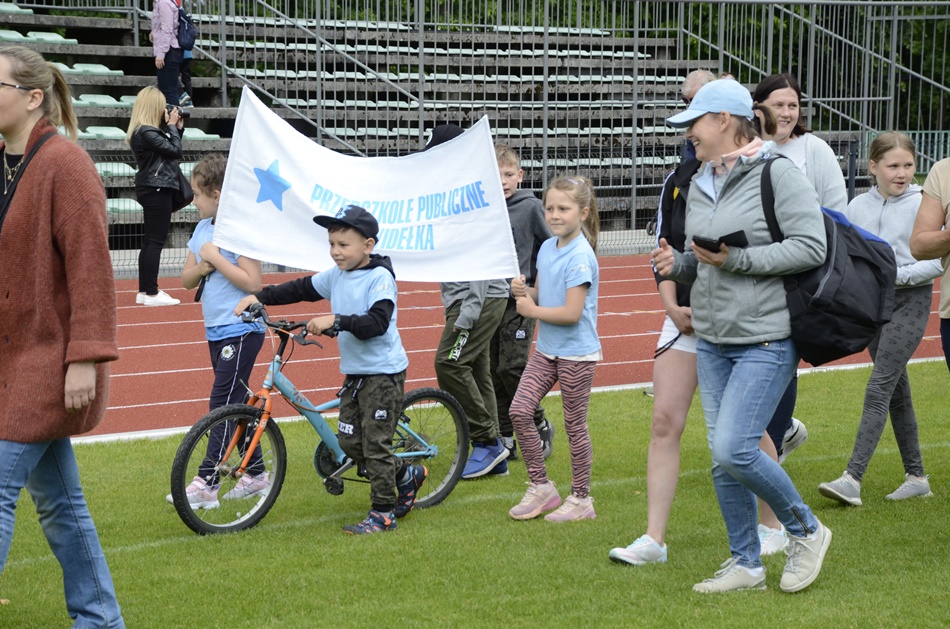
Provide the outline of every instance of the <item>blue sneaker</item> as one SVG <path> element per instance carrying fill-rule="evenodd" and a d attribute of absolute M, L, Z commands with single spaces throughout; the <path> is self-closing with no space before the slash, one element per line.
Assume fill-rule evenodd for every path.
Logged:
<path fill-rule="evenodd" d="M 480 477 L 486 475 L 499 464 L 507 459 L 509 452 L 502 443 L 500 439 L 496 438 L 491 442 L 473 442 L 473 449 L 464 468 L 462 476 L 463 479 L 471 479 Z"/>
<path fill-rule="evenodd" d="M 370 509 L 366 518 L 362 521 L 356 524 L 343 526 L 343 533 L 358 535 L 365 534 L 369 534 L 395 530 L 397 527 L 393 512 L 384 513 Z"/>
<path fill-rule="evenodd" d="M 509 476 L 508 462 L 507 458 L 499 463 L 488 472 L 487 475 L 498 476 Z"/>
<path fill-rule="evenodd" d="M 401 518 L 407 515 L 413 508 L 419 489 L 425 481 L 428 474 L 428 470 L 425 466 L 419 465 L 409 465 L 409 477 L 406 481 L 397 484 L 398 495 L 396 504 L 393 513 L 396 518 Z"/>

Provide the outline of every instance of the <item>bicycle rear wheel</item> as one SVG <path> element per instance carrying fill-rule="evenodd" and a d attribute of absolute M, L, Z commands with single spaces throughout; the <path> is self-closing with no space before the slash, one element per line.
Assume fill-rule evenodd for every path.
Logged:
<path fill-rule="evenodd" d="M 426 465 L 429 472 L 427 479 L 420 489 L 415 502 L 415 508 L 427 508 L 440 503 L 451 493 L 460 478 L 468 455 L 469 429 L 464 412 L 455 398 L 443 390 L 434 388 L 422 388 L 407 392 L 401 418 L 394 436 L 393 451 L 409 463 Z M 415 451 L 420 454 L 412 456 Z"/>
<path fill-rule="evenodd" d="M 285 476 L 287 460 L 285 444 L 276 422 L 269 421 L 253 454 L 242 483 L 230 474 L 238 469 L 259 424 L 261 410 L 243 403 L 218 408 L 199 420 L 186 435 L 178 449 L 171 470 L 171 497 L 177 513 L 185 524 L 199 535 L 241 531 L 254 526 L 264 518 L 278 497 Z M 197 497 L 189 501 L 187 490 L 190 483 L 206 482 L 200 501 Z M 232 439 L 239 432 L 238 443 L 225 458 L 224 453 Z"/>

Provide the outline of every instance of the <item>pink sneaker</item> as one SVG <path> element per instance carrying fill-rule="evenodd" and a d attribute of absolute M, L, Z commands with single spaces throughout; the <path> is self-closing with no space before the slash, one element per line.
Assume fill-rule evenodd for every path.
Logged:
<path fill-rule="evenodd" d="M 196 476 L 186 489 L 186 493 L 190 506 L 194 509 L 217 509 L 220 505 L 217 497 L 218 491 L 218 487 L 209 487 L 205 481 L 200 476 Z M 173 499 L 171 494 L 166 495 L 166 501 L 173 504 Z"/>
<path fill-rule="evenodd" d="M 249 498 L 258 495 L 266 495 L 270 488 L 269 477 L 269 473 L 265 472 L 256 477 L 249 474 L 245 474 L 232 489 L 222 497 L 226 500 Z"/>
<path fill-rule="evenodd" d="M 561 522 L 585 519 L 595 519 L 596 515 L 593 506 L 593 499 L 589 496 L 583 498 L 579 498 L 572 493 L 566 498 L 561 506 L 555 511 L 545 516 L 545 520 L 555 522 Z"/>
<path fill-rule="evenodd" d="M 562 503 L 554 483 L 549 481 L 543 484 L 528 483 L 528 488 L 521 502 L 509 511 L 509 517 L 518 520 L 525 520 L 535 518 L 545 511 L 553 509 Z"/>

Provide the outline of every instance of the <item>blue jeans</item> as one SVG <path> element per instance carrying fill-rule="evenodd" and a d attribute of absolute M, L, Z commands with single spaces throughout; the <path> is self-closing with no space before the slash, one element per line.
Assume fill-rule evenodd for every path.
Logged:
<path fill-rule="evenodd" d="M 759 539 L 757 533 L 757 496 L 761 497 L 772 509 L 791 535 L 803 537 L 817 530 L 818 522 L 781 466 L 760 450 L 758 445 L 797 367 L 798 357 L 791 339 L 748 345 L 716 345 L 699 339 L 697 347 L 698 381 L 712 457 L 712 477 L 718 500 L 728 533 L 731 553 L 740 565 L 750 568 L 761 567 Z"/>
<path fill-rule="evenodd" d="M 14 511 L 22 488 L 26 487 L 35 504 L 42 529 L 54 554 L 62 566 L 67 612 L 75 620 L 73 628 L 124 628 L 125 624 L 117 601 L 111 576 L 80 485 L 79 473 L 71 443 L 68 438 L 42 443 L 22 443 L 0 440 L 0 573 L 5 564 L 12 541 L 14 522 Z"/>

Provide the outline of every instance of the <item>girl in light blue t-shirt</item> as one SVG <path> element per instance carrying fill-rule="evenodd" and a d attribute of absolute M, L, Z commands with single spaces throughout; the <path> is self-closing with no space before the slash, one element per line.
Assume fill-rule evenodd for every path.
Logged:
<path fill-rule="evenodd" d="M 538 272 L 535 287 L 527 287 L 524 276 L 512 280 L 512 293 L 517 299 L 518 314 L 538 320 L 538 337 L 535 351 L 528 361 L 510 408 L 510 416 L 523 453 L 530 481 L 524 499 L 508 513 L 515 520 L 531 519 L 557 507 L 544 518 L 556 522 L 596 518 L 592 499 L 589 494 L 592 462 L 592 446 L 587 425 L 587 413 L 596 362 L 603 357 L 596 328 L 599 269 L 595 252 L 599 226 L 593 189 L 587 177 L 556 177 L 544 192 L 545 220 L 554 236 L 542 244 L 537 259 Z M 560 383 L 566 430 L 570 448 L 572 474 L 571 493 L 563 502 L 553 482 L 548 479 L 538 433 L 533 421 L 535 408 L 556 382 Z"/>

